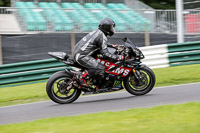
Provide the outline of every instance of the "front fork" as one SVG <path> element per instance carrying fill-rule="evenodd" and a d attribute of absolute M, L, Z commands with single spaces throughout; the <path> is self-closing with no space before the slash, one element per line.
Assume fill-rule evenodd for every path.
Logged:
<path fill-rule="evenodd" d="M 141 75 L 140 71 L 137 69 L 132 69 L 132 71 L 136 80 L 136 82 L 140 83 L 138 84 L 142 83 L 142 80 L 140 75 Z M 144 65 L 139 65 L 141 66 L 137 66 L 137 68 L 141 68 L 146 66 Z"/>
<path fill-rule="evenodd" d="M 140 82 L 141 81 L 140 74 L 139 70 L 132 69 L 132 71 L 134 75 L 134 76 L 136 79 L 136 80 Z"/>

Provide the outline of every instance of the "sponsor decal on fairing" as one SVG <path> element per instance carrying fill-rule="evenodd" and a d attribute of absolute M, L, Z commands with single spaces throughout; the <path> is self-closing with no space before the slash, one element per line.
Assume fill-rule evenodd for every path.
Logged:
<path fill-rule="evenodd" d="M 131 72 L 132 68 L 131 68 L 122 67 L 118 68 L 112 71 L 113 72 L 108 72 L 111 74 L 118 75 L 122 74 L 122 77 L 125 77 Z M 103 59 L 97 58 L 97 62 L 98 62 L 104 65 L 107 69 L 107 70 L 117 66 L 117 65 L 109 61 Z"/>

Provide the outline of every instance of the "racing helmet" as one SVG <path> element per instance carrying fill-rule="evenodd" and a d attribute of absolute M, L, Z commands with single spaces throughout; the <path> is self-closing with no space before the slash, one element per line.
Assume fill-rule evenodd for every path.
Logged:
<path fill-rule="evenodd" d="M 103 33 L 104 31 L 105 36 L 106 35 L 112 36 L 115 32 L 114 27 L 115 29 L 115 22 L 110 18 L 105 18 L 101 20 L 99 24 L 99 28 Z"/>

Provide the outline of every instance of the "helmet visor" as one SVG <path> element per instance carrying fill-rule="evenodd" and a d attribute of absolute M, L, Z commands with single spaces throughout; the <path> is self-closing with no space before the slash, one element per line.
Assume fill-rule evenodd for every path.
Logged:
<path fill-rule="evenodd" d="M 116 33 L 115 32 L 115 25 L 116 24 L 112 25 L 110 31 L 111 29 L 112 34 Z"/>

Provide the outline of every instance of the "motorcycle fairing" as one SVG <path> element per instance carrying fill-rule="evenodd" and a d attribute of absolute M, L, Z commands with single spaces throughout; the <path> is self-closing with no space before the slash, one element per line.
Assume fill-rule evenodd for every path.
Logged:
<path fill-rule="evenodd" d="M 106 72 L 111 73 L 109 74 L 120 75 L 123 77 L 126 77 L 131 72 L 132 68 L 122 67 L 117 68 L 114 70 L 109 72 L 108 70 L 117 66 L 119 65 L 117 64 L 115 64 L 107 60 L 99 58 L 96 58 L 97 62 L 98 62 L 102 64 L 106 67 Z"/>

